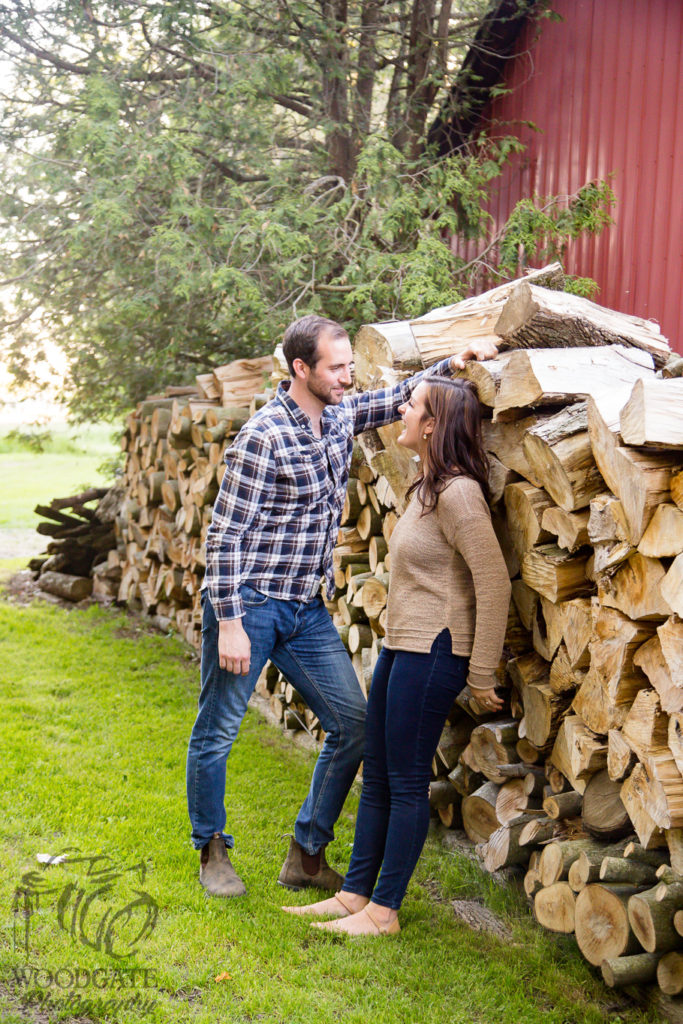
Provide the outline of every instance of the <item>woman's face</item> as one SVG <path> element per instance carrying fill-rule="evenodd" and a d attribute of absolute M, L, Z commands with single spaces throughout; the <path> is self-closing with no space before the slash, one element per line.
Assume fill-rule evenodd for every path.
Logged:
<path fill-rule="evenodd" d="M 417 387 L 408 401 L 399 407 L 399 412 L 404 424 L 404 429 L 397 439 L 398 443 L 422 455 L 426 449 L 427 441 L 423 435 L 432 433 L 434 418 L 427 415 L 425 406 L 426 384 L 420 383 Z"/>

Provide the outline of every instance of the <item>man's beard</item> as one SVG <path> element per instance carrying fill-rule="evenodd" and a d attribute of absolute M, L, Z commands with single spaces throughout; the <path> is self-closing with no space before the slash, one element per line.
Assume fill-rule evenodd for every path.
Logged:
<path fill-rule="evenodd" d="M 339 403 L 343 397 L 343 393 L 339 396 L 336 395 L 332 386 L 325 387 L 317 381 L 313 374 L 308 379 L 307 385 L 308 391 L 321 402 L 325 405 L 335 405 Z"/>

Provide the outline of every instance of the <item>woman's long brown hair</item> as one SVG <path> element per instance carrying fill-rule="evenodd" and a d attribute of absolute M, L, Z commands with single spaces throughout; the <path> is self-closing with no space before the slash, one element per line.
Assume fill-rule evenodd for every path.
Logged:
<path fill-rule="evenodd" d="M 472 478 L 478 482 L 487 501 L 491 500 L 488 480 L 489 464 L 483 445 L 480 407 L 476 387 L 468 381 L 437 376 L 422 378 L 426 386 L 424 400 L 426 415 L 435 418 L 421 474 L 410 487 L 408 495 L 415 491 L 423 507 L 423 515 L 436 509 L 439 495 L 454 477 L 464 475 Z"/>

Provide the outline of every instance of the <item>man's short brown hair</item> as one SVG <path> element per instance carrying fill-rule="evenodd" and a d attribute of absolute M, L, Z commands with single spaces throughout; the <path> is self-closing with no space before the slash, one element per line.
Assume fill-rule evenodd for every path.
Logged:
<path fill-rule="evenodd" d="M 285 331 L 283 339 L 283 350 L 290 373 L 294 377 L 293 361 L 299 358 L 313 370 L 319 359 L 317 344 L 320 335 L 324 330 L 333 338 L 348 338 L 347 331 L 338 323 L 330 319 L 314 314 L 310 314 L 298 319 L 289 325 Z"/>

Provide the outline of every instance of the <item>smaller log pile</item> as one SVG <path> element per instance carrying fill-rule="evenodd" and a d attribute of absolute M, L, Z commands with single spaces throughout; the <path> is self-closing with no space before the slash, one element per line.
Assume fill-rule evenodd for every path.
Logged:
<path fill-rule="evenodd" d="M 29 563 L 42 590 L 67 600 L 76 602 L 91 596 L 99 597 L 110 596 L 120 574 L 119 559 L 114 523 L 121 494 L 118 488 L 91 488 L 73 496 L 53 499 L 49 505 L 37 505 L 33 511 L 44 520 L 37 525 L 37 533 L 50 538 L 45 554 L 32 559 Z"/>

